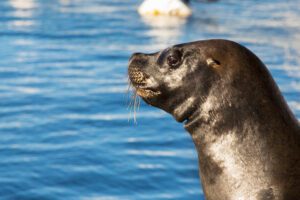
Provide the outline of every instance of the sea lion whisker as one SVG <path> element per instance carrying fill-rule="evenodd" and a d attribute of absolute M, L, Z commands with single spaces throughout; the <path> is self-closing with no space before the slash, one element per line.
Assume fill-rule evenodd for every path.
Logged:
<path fill-rule="evenodd" d="M 126 93 L 127 95 L 127 99 L 129 99 L 128 105 L 127 109 L 130 108 L 131 104 L 131 100 L 132 92 L 133 90 L 134 92 L 132 83 L 129 77 L 128 78 L 128 85 Z"/>
<path fill-rule="evenodd" d="M 133 87 L 133 85 L 129 77 L 128 78 L 127 82 L 128 81 L 127 93 L 129 94 Z"/>
<path fill-rule="evenodd" d="M 137 105 L 138 101 L 137 103 L 138 96 L 137 93 L 135 93 L 134 98 L 134 104 L 133 109 L 134 107 L 133 113 L 134 115 L 133 116 L 135 125 L 137 123 L 136 119 L 137 111 Z"/>
<path fill-rule="evenodd" d="M 137 111 L 139 111 L 140 107 L 141 100 L 140 99 L 138 95 L 137 99 L 138 97 L 138 102 Z"/>
<path fill-rule="evenodd" d="M 132 99 L 130 96 L 130 100 L 129 103 L 127 107 L 127 111 L 128 109 L 129 111 L 128 121 L 130 121 L 131 117 L 132 109 Z"/>
<path fill-rule="evenodd" d="M 127 110 L 129 110 L 129 115 L 128 120 L 129 122 L 132 117 L 133 116 L 135 122 L 135 103 L 136 95 L 137 97 L 136 91 L 133 87 L 132 83 L 128 77 L 128 87 L 127 91 L 129 100 L 129 104 L 128 105 Z"/>

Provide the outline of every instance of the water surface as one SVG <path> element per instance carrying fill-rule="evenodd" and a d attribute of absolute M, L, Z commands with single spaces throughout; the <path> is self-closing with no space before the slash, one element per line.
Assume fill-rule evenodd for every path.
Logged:
<path fill-rule="evenodd" d="M 210 3 L 192 3 L 194 14 L 191 18 L 185 20 L 171 19 L 142 19 L 135 10 L 142 1 L 119 0 L 1 0 L 0 5 L 0 132 L 0 199 L 85 199 L 110 200 L 183 199 L 194 200 L 204 199 L 199 184 L 197 158 L 191 139 L 182 126 L 165 113 L 142 103 L 137 116 L 137 125 L 129 117 L 127 87 L 127 59 L 134 52 L 155 52 L 173 44 L 211 38 L 222 38 L 234 40 L 244 45 L 256 53 L 268 67 L 296 116 L 300 119 L 300 6 L 300 1 L 260 0 L 247 1 L 227 0 Z"/>

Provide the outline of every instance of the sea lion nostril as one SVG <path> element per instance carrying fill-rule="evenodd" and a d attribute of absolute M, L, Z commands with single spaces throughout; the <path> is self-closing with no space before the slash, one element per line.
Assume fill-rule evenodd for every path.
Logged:
<path fill-rule="evenodd" d="M 148 66 L 148 61 L 149 63 L 148 59 L 147 59 L 142 56 L 136 56 L 132 57 L 129 61 L 129 68 L 146 68 L 144 67 Z"/>
<path fill-rule="evenodd" d="M 143 54 L 141 53 L 133 53 L 129 59 L 129 62 L 132 62 L 133 60 L 141 58 Z"/>
<path fill-rule="evenodd" d="M 137 52 L 139 53 L 135 53 L 131 56 L 140 56 L 144 54 L 142 53 Z"/>

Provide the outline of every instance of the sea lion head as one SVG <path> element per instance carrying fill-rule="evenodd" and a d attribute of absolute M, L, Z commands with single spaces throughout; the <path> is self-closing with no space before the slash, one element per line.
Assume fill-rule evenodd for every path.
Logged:
<path fill-rule="evenodd" d="M 176 45 L 156 53 L 151 54 L 135 53 L 130 57 L 128 71 L 129 77 L 137 93 L 147 103 L 151 105 L 162 109 L 172 114 L 178 122 L 182 122 L 189 119 L 195 112 L 204 107 L 200 105 L 205 103 L 209 96 L 214 98 L 212 103 L 208 106 L 212 107 L 216 104 L 224 103 L 237 105 L 243 102 L 243 99 L 237 100 L 238 95 L 241 91 L 245 92 L 255 90 L 248 81 L 257 81 L 250 74 L 256 70 L 255 74 L 262 72 L 262 76 L 269 76 L 258 66 L 263 65 L 259 59 L 246 48 L 234 42 L 225 40 L 205 40 L 200 41 Z M 244 85 L 241 90 L 240 85 Z"/>

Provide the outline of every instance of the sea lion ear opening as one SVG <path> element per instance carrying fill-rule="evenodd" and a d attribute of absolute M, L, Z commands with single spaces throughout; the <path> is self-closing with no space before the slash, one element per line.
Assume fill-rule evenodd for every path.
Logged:
<path fill-rule="evenodd" d="M 220 62 L 214 59 L 210 58 L 209 57 L 206 61 L 208 66 L 216 68 L 220 66 L 222 64 Z"/>

